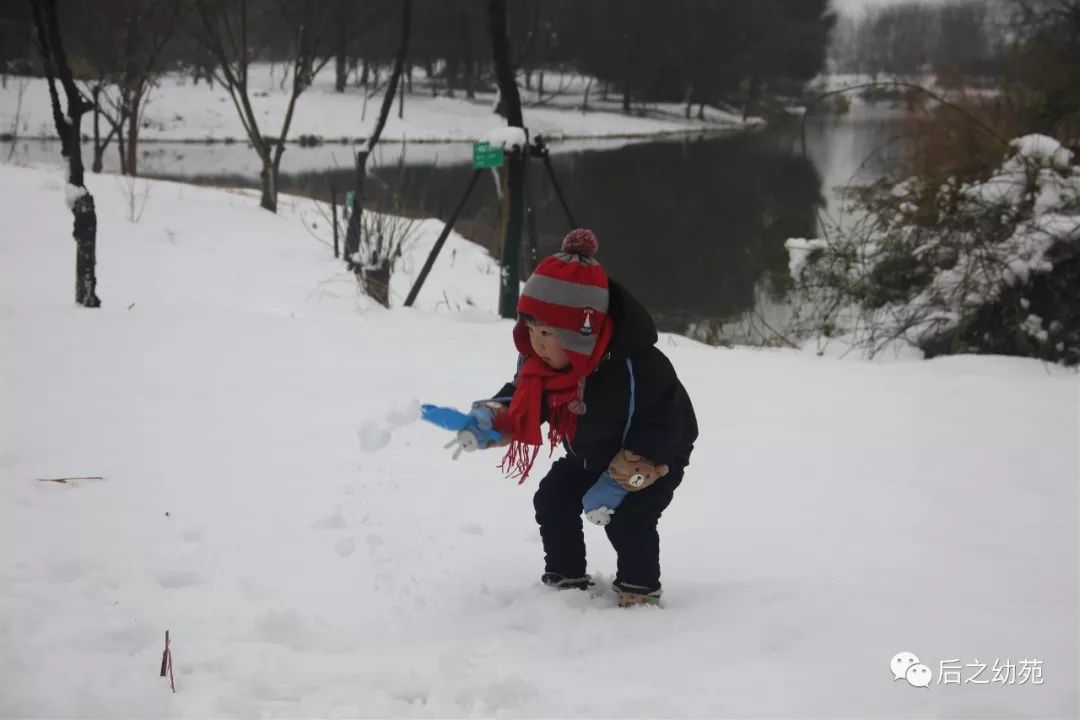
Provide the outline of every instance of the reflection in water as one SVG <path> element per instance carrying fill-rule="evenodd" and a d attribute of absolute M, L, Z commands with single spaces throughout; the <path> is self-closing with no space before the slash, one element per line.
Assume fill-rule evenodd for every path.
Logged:
<path fill-rule="evenodd" d="M 780 322 L 786 310 L 781 295 L 788 282 L 785 239 L 818 236 L 818 211 L 826 207 L 835 220 L 839 213 L 838 188 L 850 182 L 869 182 L 896 168 L 903 145 L 903 115 L 881 108 L 855 104 L 851 115 L 813 117 L 806 122 L 807 156 L 803 157 L 800 122 L 777 125 L 756 133 L 645 143 L 613 149 L 566 152 L 552 155 L 556 171 L 578 223 L 594 228 L 601 239 L 601 259 L 611 274 L 629 286 L 657 315 L 665 329 L 684 332 L 690 323 L 715 325 L 754 310 Z M 407 161 L 424 163 L 397 169 L 394 158 L 401 146 L 387 144 L 375 159 L 384 164 L 374 168 L 366 186 L 375 206 L 446 218 L 463 193 L 472 169 L 461 161 L 461 147 L 407 147 Z M 141 166 L 147 175 L 214 184 L 257 187 L 254 151 L 242 146 L 145 144 Z M 329 200 L 330 185 L 346 190 L 352 182 L 348 147 L 315 150 L 289 148 L 286 166 L 328 168 L 282 174 L 280 190 Z M 529 169 L 540 257 L 555 251 L 569 225 L 539 161 Z M 501 205 L 490 173 L 479 183 L 456 229 L 498 253 Z M 60 161 L 57 143 L 18 141 L 15 160 Z M 431 163 L 433 157 L 453 158 L 458 164 Z"/>
<path fill-rule="evenodd" d="M 729 317 L 753 307 L 755 284 L 767 277 L 782 287 L 788 262 L 783 245 L 786 238 L 811 236 L 822 200 L 819 178 L 811 161 L 792 152 L 790 140 L 769 133 L 643 144 L 612 150 L 554 155 L 556 173 L 578 223 L 593 228 L 601 239 L 601 259 L 609 273 L 626 284 L 672 330 L 683 330 L 690 320 L 703 317 Z M 381 204 L 389 203 L 392 192 L 400 188 L 417 211 L 446 217 L 463 192 L 472 171 L 468 165 L 445 167 L 379 168 L 368 192 Z M 540 162 L 534 162 L 529 170 L 540 257 L 555 251 L 570 226 Z M 500 204 L 493 181 L 486 177 L 468 202 L 458 228 L 488 247 L 497 247 Z M 351 177 L 346 170 L 327 177 L 325 173 L 304 173 L 281 179 L 284 191 L 322 194 L 330 182 L 345 188 Z"/>

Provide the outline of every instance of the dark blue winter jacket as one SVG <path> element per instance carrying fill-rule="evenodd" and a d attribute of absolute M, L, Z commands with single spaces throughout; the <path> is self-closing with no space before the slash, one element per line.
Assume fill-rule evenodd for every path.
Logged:
<path fill-rule="evenodd" d="M 578 418 L 577 430 L 573 439 L 564 443 L 568 458 L 589 470 L 604 471 L 619 449 L 628 449 L 654 463 L 681 467 L 687 465 L 698 433 L 696 418 L 690 399 L 668 358 L 656 346 L 658 336 L 653 319 L 645 307 L 617 282 L 609 280 L 609 319 L 613 324 L 613 334 L 606 354 L 586 382 L 584 398 L 586 413 Z M 505 385 L 495 397 L 509 399 L 516 388 L 512 382 Z"/>

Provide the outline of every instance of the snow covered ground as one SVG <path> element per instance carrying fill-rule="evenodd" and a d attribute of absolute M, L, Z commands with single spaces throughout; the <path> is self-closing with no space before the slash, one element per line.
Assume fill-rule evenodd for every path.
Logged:
<path fill-rule="evenodd" d="M 523 92 L 525 122 L 532 132 L 554 138 L 627 138 L 737 127 L 761 122 L 757 117 L 744 124 L 741 116 L 707 107 L 705 120 L 697 120 L 695 107 L 692 119 L 686 119 L 680 104 L 651 104 L 646 116 L 623 115 L 618 95 L 604 102 L 596 89 L 590 94 L 589 112 L 579 110 L 583 92 L 580 81 L 561 83 L 557 77 L 548 80 L 548 89 L 566 88 L 562 94 L 536 105 L 536 93 Z M 140 137 L 141 141 L 248 139 L 228 92 L 217 83 L 212 90 L 204 81 L 195 86 L 187 76 L 166 73 L 152 91 L 146 106 Z M 432 97 L 417 84 L 404 100 L 404 118 L 399 120 L 396 102 L 382 136 L 388 140 L 431 141 L 475 141 L 494 126 L 506 124 L 493 110 L 493 93 L 478 93 L 476 100 L 468 100 L 460 90 L 454 98 Z M 349 86 L 344 94 L 335 92 L 332 64 L 325 67 L 297 102 L 289 138 L 312 134 L 330 142 L 363 138 L 374 129 L 382 99 L 381 91 L 364 101 L 365 89 Z M 55 138 L 47 85 L 44 79 L 9 76 L 6 88 L 0 89 L 0 132 L 16 132 L 20 137 Z M 281 86 L 284 65 L 257 64 L 251 67 L 252 102 L 265 135 L 278 134 L 288 105 L 290 85 Z M 92 116 L 85 116 L 82 132 L 92 133 Z"/>
<path fill-rule="evenodd" d="M 131 222 L 124 185 L 112 177 L 89 177 L 99 210 L 99 311 L 72 306 L 74 251 L 58 173 L 0 165 L 0 717 L 436 716 L 771 717 L 1073 717 L 1077 716 L 1079 392 L 1077 374 L 1023 359 L 980 357 L 870 364 L 781 351 L 712 348 L 670 335 L 661 340 L 695 400 L 703 435 L 685 481 L 661 523 L 666 608 L 616 609 L 610 593 L 554 593 L 538 585 L 543 559 L 530 505 L 533 487 L 501 478 L 494 453 L 478 453 L 454 463 L 443 453 L 444 433 L 415 421 L 418 401 L 462 405 L 497 388 L 514 366 L 509 324 L 495 318 L 496 268 L 483 251 L 453 236 L 416 310 L 374 308 L 315 235 L 326 238 L 325 221 L 311 201 L 283 199 L 279 216 L 260 211 L 254 194 L 137 180 L 149 193 L 139 222 Z M 893 679 L 889 660 L 900 651 L 913 651 L 934 674 L 927 689 Z M 587 526 L 591 571 L 610 581 L 615 559 L 600 530 Z M 177 693 L 158 675 L 165 630 L 172 633 Z M 440 226 L 431 221 L 406 257 L 413 273 Z M 1011 682 L 984 684 L 995 661 L 1018 666 Z M 962 683 L 942 683 L 941 664 L 962 667 Z M 63 484 L 38 479 L 97 475 Z"/>

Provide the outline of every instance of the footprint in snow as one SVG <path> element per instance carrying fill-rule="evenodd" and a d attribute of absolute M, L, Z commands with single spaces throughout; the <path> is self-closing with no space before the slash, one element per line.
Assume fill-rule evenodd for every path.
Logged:
<path fill-rule="evenodd" d="M 355 551 L 356 547 L 355 540 L 351 537 L 347 537 L 339 540 L 334 546 L 335 552 L 342 557 L 348 557 Z"/>
<path fill-rule="evenodd" d="M 175 589 L 197 585 L 202 583 L 202 578 L 198 573 L 187 570 L 167 570 L 157 574 L 157 580 L 160 586 L 165 589 Z"/>
<path fill-rule="evenodd" d="M 340 507 L 331 515 L 313 522 L 311 526 L 313 529 L 330 530 L 342 529 L 347 527 L 348 523 Z"/>

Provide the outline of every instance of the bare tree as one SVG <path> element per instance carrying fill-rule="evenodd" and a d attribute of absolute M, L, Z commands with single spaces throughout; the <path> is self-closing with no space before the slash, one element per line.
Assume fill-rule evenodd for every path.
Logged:
<path fill-rule="evenodd" d="M 508 210 L 501 265 L 499 313 L 502 318 L 515 317 L 520 285 L 520 243 L 524 218 L 525 190 L 524 180 L 527 148 L 522 147 L 520 152 L 511 153 L 507 162 L 507 176 Z M 506 0 L 489 0 L 488 30 L 491 41 L 494 68 L 501 100 L 508 126 L 524 129 L 522 107 L 512 60 L 512 48 L 507 32 Z"/>
<path fill-rule="evenodd" d="M 385 306 L 389 307 L 389 282 L 392 265 L 397 256 L 376 237 L 364 237 L 362 218 L 365 199 L 364 184 L 368 159 L 379 140 L 392 107 L 395 93 L 398 89 L 408 50 L 411 21 L 412 0 L 402 0 L 401 34 L 393 68 L 386 89 L 376 126 L 363 147 L 356 154 L 354 204 L 350 211 L 345 243 L 345 256 L 350 267 L 358 273 L 365 292 Z"/>
<path fill-rule="evenodd" d="M 80 127 L 82 115 L 90 109 L 90 105 L 78 90 L 62 43 L 57 12 L 57 0 L 29 0 L 33 13 L 39 48 L 48 83 L 54 121 L 62 146 L 62 154 L 68 161 L 66 197 L 74 218 L 73 236 L 76 242 L 76 272 L 75 295 L 76 302 L 86 307 L 98 308 L 101 303 L 96 294 L 96 239 L 97 219 L 93 197 L 85 187 L 80 141 Z M 58 77 L 64 90 L 67 104 L 66 115 L 62 110 L 56 85 Z"/>
<path fill-rule="evenodd" d="M 126 169 L 128 174 L 137 175 L 137 150 L 139 130 L 149 90 L 155 79 L 162 50 L 173 35 L 179 22 L 179 4 L 171 0 L 137 0 L 128 4 L 128 12 L 124 22 L 124 70 L 119 82 L 120 107 L 128 125 L 126 144 Z"/>
<path fill-rule="evenodd" d="M 196 0 L 196 7 L 203 31 L 202 40 L 215 60 L 214 77 L 227 89 L 249 138 L 262 163 L 260 175 L 262 186 L 261 207 L 276 213 L 278 188 L 277 184 L 281 158 L 284 151 L 297 99 L 312 83 L 314 78 L 331 56 L 319 58 L 321 26 L 319 13 L 328 5 L 317 0 L 299 0 L 299 12 L 294 14 L 292 4 L 286 3 L 279 8 L 282 14 L 296 20 L 291 62 L 291 90 L 286 112 L 280 131 L 276 137 L 264 134 L 258 123 L 258 117 L 251 103 L 252 92 L 249 82 L 249 66 L 255 55 L 248 43 L 248 0 Z"/>
<path fill-rule="evenodd" d="M 98 8 L 89 16 L 90 27 L 86 28 L 84 59 L 93 74 L 83 82 L 83 89 L 92 99 L 94 107 L 93 124 L 94 155 L 92 170 L 100 173 L 103 163 L 103 155 L 113 140 L 117 139 L 121 174 L 137 174 L 138 140 L 141 123 L 150 89 L 156 82 L 163 50 L 174 35 L 180 21 L 181 9 L 179 4 L 170 0 L 115 0 Z M 101 123 L 103 118 L 109 129 L 107 135 L 102 136 Z"/>

